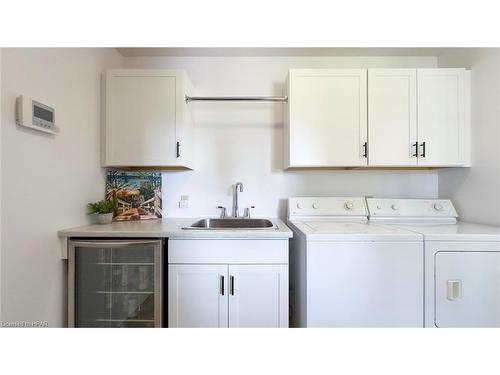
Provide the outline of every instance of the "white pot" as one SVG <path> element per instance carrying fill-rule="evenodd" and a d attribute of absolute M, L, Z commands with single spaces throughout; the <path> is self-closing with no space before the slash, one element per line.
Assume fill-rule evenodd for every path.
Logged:
<path fill-rule="evenodd" d="M 108 224 L 112 223 L 113 213 L 108 213 L 106 214 L 97 214 L 97 222 L 100 224 Z"/>

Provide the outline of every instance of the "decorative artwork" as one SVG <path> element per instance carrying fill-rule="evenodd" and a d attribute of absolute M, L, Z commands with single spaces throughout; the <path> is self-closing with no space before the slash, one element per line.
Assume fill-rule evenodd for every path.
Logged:
<path fill-rule="evenodd" d="M 130 172 L 111 170 L 107 172 L 106 193 L 106 199 L 116 201 L 117 211 L 112 221 L 144 220 L 162 218 L 161 173 L 149 172 Z"/>

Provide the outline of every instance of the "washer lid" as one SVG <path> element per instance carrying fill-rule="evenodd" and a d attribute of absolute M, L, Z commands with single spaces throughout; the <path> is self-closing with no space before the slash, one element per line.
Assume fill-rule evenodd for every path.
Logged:
<path fill-rule="evenodd" d="M 421 234 L 393 226 L 383 226 L 357 222 L 343 222 L 327 220 L 304 219 L 302 220 L 293 220 L 289 221 L 290 226 L 303 233 L 309 241 L 401 241 L 422 241 L 423 237 Z"/>

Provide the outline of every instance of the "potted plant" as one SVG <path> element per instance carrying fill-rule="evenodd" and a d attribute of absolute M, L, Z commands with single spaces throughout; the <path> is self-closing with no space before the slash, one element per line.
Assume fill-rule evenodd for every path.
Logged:
<path fill-rule="evenodd" d="M 112 222 L 113 216 L 116 209 L 116 203 L 112 200 L 102 200 L 97 202 L 88 204 L 89 213 L 92 214 L 94 213 L 97 214 L 97 222 L 100 224 L 108 224 Z"/>

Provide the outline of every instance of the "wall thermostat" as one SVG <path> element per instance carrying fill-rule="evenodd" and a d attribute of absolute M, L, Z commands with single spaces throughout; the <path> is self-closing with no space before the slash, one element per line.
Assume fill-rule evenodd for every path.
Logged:
<path fill-rule="evenodd" d="M 54 134 L 58 134 L 58 129 L 55 125 L 55 112 L 54 108 L 36 101 L 29 97 L 22 95 L 16 98 L 16 124 L 47 133 Z"/>

